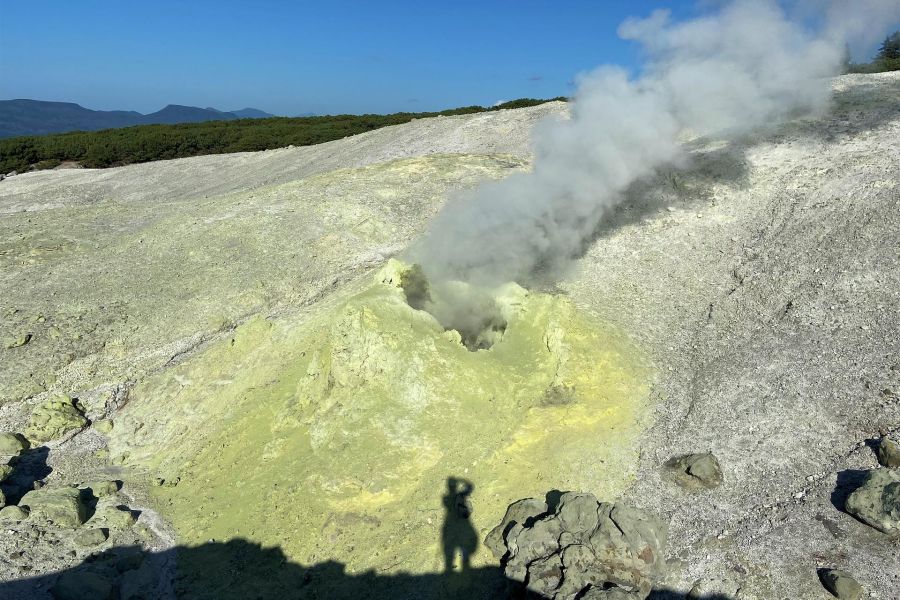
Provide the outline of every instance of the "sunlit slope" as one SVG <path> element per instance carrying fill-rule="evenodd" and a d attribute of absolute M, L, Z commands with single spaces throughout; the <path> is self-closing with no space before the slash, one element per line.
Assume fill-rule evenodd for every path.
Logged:
<path fill-rule="evenodd" d="M 6 368 L 0 369 L 0 405 L 49 390 L 73 394 L 110 382 L 136 380 L 248 315 L 313 301 L 346 280 L 380 264 L 389 255 L 402 249 L 443 202 L 448 190 L 470 186 L 524 167 L 525 161 L 508 156 L 434 155 L 400 160 L 356 169 L 341 169 L 284 184 L 208 198 L 187 196 L 176 199 L 106 199 L 95 189 L 61 187 L 54 191 L 54 204 L 6 214 L 0 218 L 0 357 Z M 67 204 L 74 197 L 89 192 L 94 199 L 87 203 Z M 8 341 L 31 335 L 27 344 L 7 350 Z M 120 170 L 93 174 L 96 179 L 121 177 Z M 155 183 L 143 179 L 143 187 L 152 192 Z M 37 204 L 39 193 L 27 194 Z"/>
<path fill-rule="evenodd" d="M 475 485 L 473 522 L 481 534 L 497 523 L 509 501 L 555 488 L 590 490 L 610 498 L 621 492 L 633 472 L 648 374 L 636 352 L 615 332 L 580 313 L 563 297 L 527 293 L 514 286 L 503 292 L 510 322 L 504 338 L 488 350 L 468 351 L 454 332 L 445 332 L 429 314 L 410 308 L 396 283 L 398 264 L 392 262 L 372 280 L 363 282 L 318 307 L 301 325 L 254 320 L 200 355 L 139 385 L 114 429 L 111 450 L 122 455 L 134 478 L 178 480 L 177 486 L 156 488 L 159 507 L 187 544 L 241 537 L 282 548 L 294 561 L 307 564 L 337 559 L 355 570 L 370 568 L 427 572 L 443 570 L 439 541 L 443 517 L 441 498 L 449 475 L 466 478 Z M 476 557 L 477 563 L 493 560 L 483 548 Z"/>

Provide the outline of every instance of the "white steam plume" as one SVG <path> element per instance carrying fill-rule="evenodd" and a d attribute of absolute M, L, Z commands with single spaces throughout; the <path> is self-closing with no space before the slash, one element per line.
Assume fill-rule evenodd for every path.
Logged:
<path fill-rule="evenodd" d="M 411 254 L 434 282 L 458 280 L 486 287 L 510 281 L 526 282 L 538 271 L 559 272 L 575 257 L 607 211 L 617 204 L 628 187 L 666 164 L 679 163 L 685 153 L 678 139 L 685 134 L 727 137 L 802 114 L 825 110 L 830 98 L 828 77 L 839 72 L 846 36 L 878 28 L 900 9 L 898 0 L 823 1 L 819 3 L 829 20 L 816 37 L 789 20 L 774 0 L 738 0 L 711 15 L 686 22 L 671 23 L 668 11 L 655 11 L 647 20 L 629 19 L 619 28 L 619 36 L 642 43 L 649 63 L 637 80 L 618 67 L 603 67 L 581 78 L 569 119 L 542 123 L 533 134 L 535 154 L 533 171 L 482 186 L 448 203 L 432 222 L 427 234 Z"/>

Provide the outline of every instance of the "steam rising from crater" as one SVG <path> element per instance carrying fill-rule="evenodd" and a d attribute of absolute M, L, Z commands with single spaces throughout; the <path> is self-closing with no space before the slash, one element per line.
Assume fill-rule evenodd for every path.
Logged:
<path fill-rule="evenodd" d="M 534 131 L 534 170 L 485 185 L 451 200 L 432 222 L 427 234 L 411 254 L 435 285 L 452 279 L 489 287 L 513 280 L 525 284 L 541 271 L 542 278 L 563 272 L 598 226 L 604 214 L 617 204 L 629 186 L 664 165 L 679 164 L 685 156 L 681 141 L 686 135 L 726 138 L 804 114 L 819 113 L 827 108 L 830 92 L 828 77 L 839 72 L 847 38 L 880 31 L 900 16 L 900 3 L 895 0 L 801 1 L 801 8 L 815 7 L 827 20 L 816 35 L 789 19 L 774 0 L 741 0 L 727 4 L 717 12 L 691 21 L 674 23 L 662 9 L 645 19 L 629 19 L 618 28 L 620 37 L 640 43 L 648 61 L 642 74 L 635 79 L 619 67 L 602 67 L 581 77 L 568 120 L 544 122 Z"/>

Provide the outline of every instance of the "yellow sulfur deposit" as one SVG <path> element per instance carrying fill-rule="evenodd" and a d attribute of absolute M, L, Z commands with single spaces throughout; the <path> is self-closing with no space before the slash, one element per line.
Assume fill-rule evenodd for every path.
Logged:
<path fill-rule="evenodd" d="M 279 546 L 294 562 L 309 565 L 332 559 L 346 564 L 350 573 L 372 568 L 382 571 L 437 572 L 444 569 L 440 540 L 448 476 L 473 483 L 471 520 L 480 538 L 500 521 L 509 502 L 555 489 L 588 491 L 612 500 L 628 482 L 636 462 L 634 442 L 641 428 L 648 374 L 638 354 L 621 335 L 577 310 L 566 298 L 506 286 L 497 302 L 506 310 L 507 330 L 490 349 L 471 351 L 462 344 L 458 332 L 444 330 L 429 313 L 411 308 L 399 283 L 404 267 L 392 260 L 374 279 L 357 283 L 318 306 L 301 322 L 286 323 L 256 319 L 239 326 L 231 335 L 187 361 L 146 380 L 135 391 L 112 431 L 111 449 L 136 476 L 179 483 L 154 488 L 159 511 L 176 525 L 182 543 L 195 544 L 241 537 L 269 546 Z M 476 565 L 494 562 L 489 551 L 480 547 L 472 561 Z"/>

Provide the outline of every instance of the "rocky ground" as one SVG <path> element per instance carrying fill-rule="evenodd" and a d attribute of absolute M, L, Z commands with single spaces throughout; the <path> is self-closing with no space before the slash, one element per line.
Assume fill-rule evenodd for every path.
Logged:
<path fill-rule="evenodd" d="M 553 598 L 556 549 L 522 550 L 535 524 L 497 534 L 473 556 L 473 580 L 494 582 L 478 591 L 439 577 L 454 501 L 443 480 L 452 474 L 475 483 L 455 536 L 485 540 L 512 501 L 556 489 L 590 493 L 602 519 L 570 528 L 559 509 L 540 526 L 610 543 L 632 570 L 628 579 L 578 553 L 585 573 L 605 572 L 606 597 L 655 589 L 651 597 L 828 598 L 825 583 L 845 597 L 883 598 L 900 598 L 900 487 L 893 442 L 900 425 L 900 75 L 882 74 L 838 77 L 831 112 L 731 143 L 692 141 L 692 164 L 637 185 L 555 289 L 508 292 L 507 329 L 491 349 L 471 352 L 404 301 L 398 256 L 453 191 L 529 167 L 528 131 L 539 119 L 565 115 L 562 102 L 511 111 L 423 120 L 313 147 L 186 159 L 103 170 L 65 170 L 17 175 L 0 183 L 0 430 L 25 434 L 0 438 L 6 508 L 0 510 L 0 597 L 106 597 L 159 597 L 183 591 L 215 598 L 309 586 L 307 597 L 349 597 L 334 582 L 394 595 L 492 595 L 502 554 L 508 580 L 527 574 L 533 590 Z M 617 543 L 612 523 L 628 530 L 612 501 L 643 525 Z"/>

